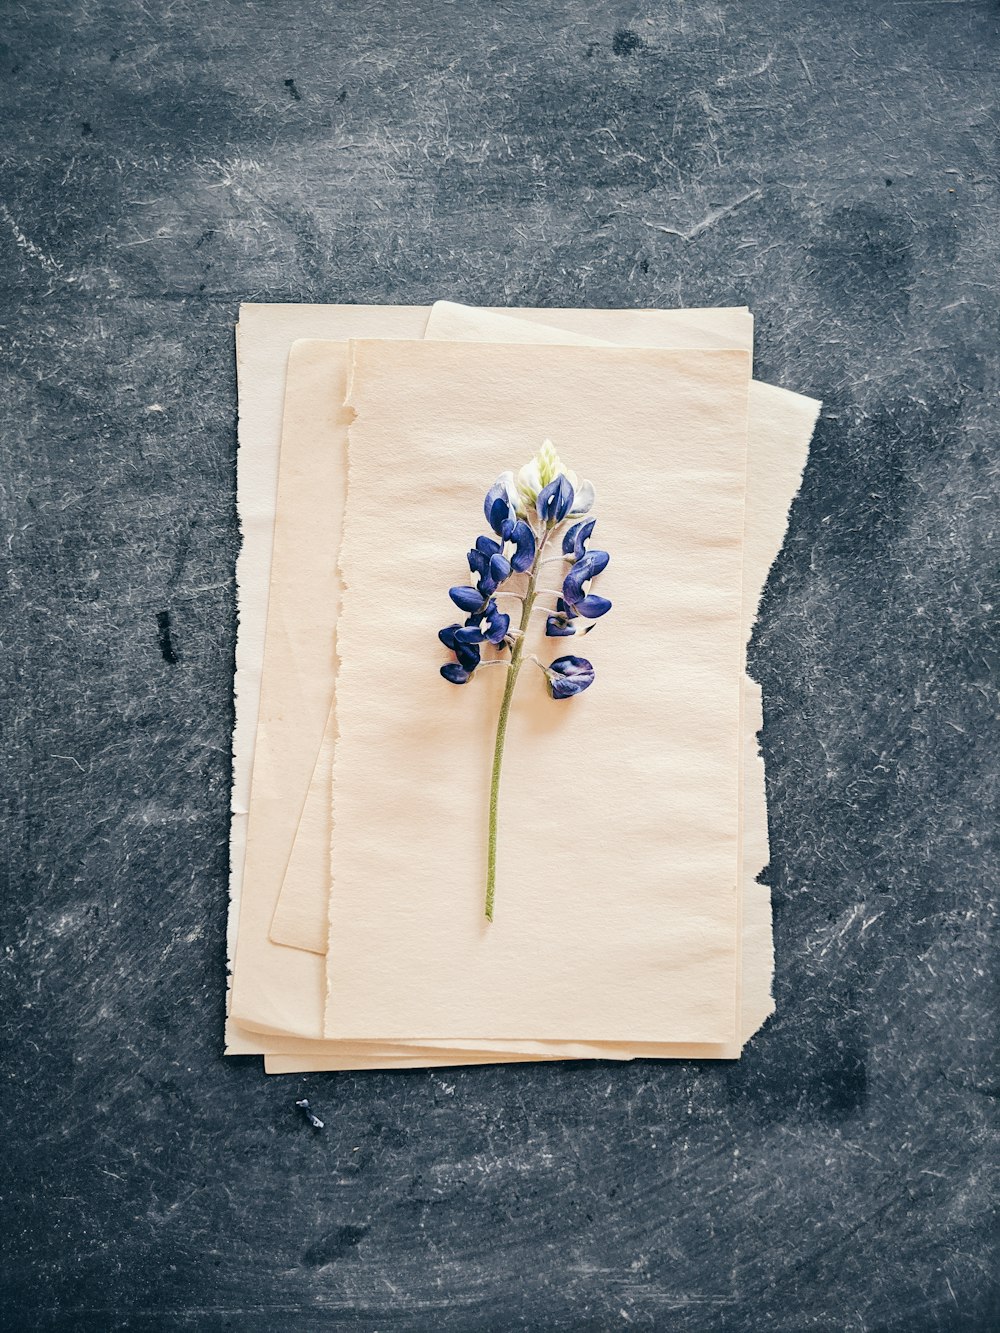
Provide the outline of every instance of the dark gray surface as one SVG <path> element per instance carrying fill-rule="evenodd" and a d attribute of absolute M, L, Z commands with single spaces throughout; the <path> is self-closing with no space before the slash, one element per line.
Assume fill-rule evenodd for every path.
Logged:
<path fill-rule="evenodd" d="M 3 367 L 3 549 L 11 568 L 2 660 L 10 878 L 3 899 L 4 1109 L 3 1327 L 16 1329 L 652 1329 L 913 1333 L 997 1328 L 994 1237 L 996 1064 L 991 816 L 998 790 L 992 685 L 998 319 L 997 6 L 993 3 L 596 3 L 313 3 L 35 3 L 3 8 L 0 239 Z M 758 316 L 759 373 L 828 403 L 751 652 L 766 698 L 779 1013 L 736 1065 L 573 1066 L 265 1080 L 257 1061 L 220 1058 L 236 552 L 233 327 L 239 300 L 425 302 L 442 296 L 482 303 L 637 305 L 749 302 Z M 327 1123 L 315 1133 L 292 1105 L 306 1092 Z"/>

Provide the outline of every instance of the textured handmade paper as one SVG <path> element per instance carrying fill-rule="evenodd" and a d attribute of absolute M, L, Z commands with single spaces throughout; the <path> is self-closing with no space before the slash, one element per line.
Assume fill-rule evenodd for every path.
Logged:
<path fill-rule="evenodd" d="M 432 306 L 424 337 L 434 341 L 559 344 L 601 346 L 637 346 L 686 349 L 717 347 L 752 349 L 752 318 L 746 310 L 734 309 L 699 311 L 542 311 L 533 313 L 564 322 L 559 326 L 512 314 L 441 301 Z M 325 732 L 269 933 L 275 942 L 322 953 L 326 951 L 328 928 L 328 886 L 330 777 L 336 725 L 335 709 L 331 707 Z M 329 447 L 346 453 L 346 433 Z M 331 348 L 330 355 L 338 361 L 337 382 L 343 350 Z M 339 506 L 335 506 L 331 532 L 338 532 Z"/>
<path fill-rule="evenodd" d="M 751 517 L 758 515 L 760 585 L 781 540 L 787 506 L 798 484 L 817 404 L 784 391 L 753 385 L 754 449 L 751 465 Z M 394 310 L 374 312 L 334 307 L 245 307 L 243 344 L 255 368 L 271 361 L 280 364 L 290 340 L 298 331 L 326 336 L 344 331 L 345 323 L 362 315 L 383 315 L 388 333 L 408 314 L 416 325 L 427 312 Z M 304 1068 L 363 1067 L 381 1062 L 378 1052 L 392 1049 L 385 1043 L 348 1048 L 335 1043 L 311 1043 L 295 1037 L 261 1037 L 229 1023 L 229 1049 L 235 1053 L 274 1049 L 288 1053 L 269 1062 L 277 1071 Z M 258 957 L 251 962 L 255 985 L 265 999 L 288 997 L 300 1030 L 316 1029 L 309 1018 L 321 1002 L 317 970 L 296 954 L 258 940 Z M 274 374 L 265 380 L 259 373 L 241 383 L 241 491 L 247 511 L 266 510 L 267 490 L 254 492 L 245 480 L 260 472 L 260 459 L 276 454 L 275 405 L 260 395 L 248 404 L 247 395 L 264 383 L 280 395 L 280 382 Z M 766 837 L 745 891 L 756 900 L 760 949 L 747 948 L 747 956 L 756 964 L 758 1002 L 745 1013 L 743 1035 L 749 1036 L 769 1010 L 769 902 L 766 888 L 752 884 L 753 874 L 766 860 Z M 729 343 L 736 340 L 738 328 L 721 322 L 739 318 L 741 312 L 658 312 L 644 324 L 650 339 L 667 338 L 685 314 L 704 315 L 706 324 Z M 531 311 L 535 319 L 564 320 L 571 314 L 576 327 L 595 331 L 596 321 L 608 320 L 614 326 L 623 312 L 577 311 L 573 312 Z M 737 1050 L 662 1045 L 654 1048 L 633 1047 L 634 1054 L 731 1057 Z M 568 1056 L 611 1056 L 612 1049 L 576 1045 L 559 1047 Z M 316 531 L 322 532 L 325 499 L 314 490 L 310 496 Z M 313 799 L 326 838 L 328 781 L 320 784 L 321 803 Z M 241 586 L 241 626 L 253 606 L 250 587 Z M 322 852 L 319 884 L 321 913 L 326 902 L 326 856 Z M 712 329 L 690 328 L 689 337 L 711 343 Z M 323 390 L 311 410 L 316 421 L 323 422 Z M 428 1063 L 432 1052 L 414 1051 L 410 1063 Z M 469 336 L 469 319 L 489 312 L 463 311 L 465 336 Z M 750 966 L 745 1000 L 752 998 L 754 967 Z M 756 756 L 753 725 L 747 728 L 748 743 Z M 299 512 L 303 526 L 309 526 L 309 512 L 304 505 Z M 546 1050 L 542 1044 L 519 1043 L 520 1049 Z M 299 760 L 308 769 L 315 744 Z M 455 1062 L 466 1062 L 467 1055 L 455 1051 Z M 336 371 L 327 369 L 329 382 L 337 383 Z M 748 935 L 753 923 L 746 918 L 743 932 Z M 273 1017 L 274 1006 L 264 1009 L 264 1018 Z M 600 327 L 618 335 L 619 327 Z M 337 349 L 326 347 L 328 361 Z M 298 577 L 309 577 L 308 564 Z"/>
<path fill-rule="evenodd" d="M 429 309 L 415 307 L 244 304 L 238 334 L 238 377 L 240 398 L 238 496 L 242 541 L 237 573 L 239 608 L 234 738 L 228 948 L 231 971 L 227 1008 L 227 1051 L 235 1055 L 260 1052 L 258 1032 L 291 1031 L 310 1038 L 322 1033 L 323 964 L 271 945 L 267 932 L 275 907 L 280 880 L 293 839 L 300 812 L 296 785 L 285 795 L 263 764 L 253 765 L 262 671 L 271 678 L 268 724 L 276 750 L 284 715 L 279 682 L 283 674 L 281 641 L 275 637 L 267 670 L 264 648 L 278 477 L 286 362 L 293 343 L 300 339 L 344 340 L 351 337 L 420 338 Z M 627 312 L 518 310 L 511 313 L 537 323 L 556 316 L 570 329 L 586 332 L 595 317 L 608 316 L 620 330 L 635 316 L 654 340 L 691 339 L 698 345 L 731 345 L 747 337 L 751 319 L 744 308 L 699 311 Z M 315 401 L 314 415 L 321 437 L 327 391 L 336 403 L 343 400 L 343 364 L 338 360 Z M 266 852 L 263 862 L 255 858 L 244 886 L 248 821 L 259 829 L 254 842 Z M 320 649 L 331 695 L 333 672 L 329 656 L 329 631 L 320 614 Z M 321 740 L 317 733 L 300 758 L 304 773 L 312 770 Z M 252 818 L 251 773 L 264 796 L 267 808 Z M 313 455 L 319 468 L 325 466 L 317 448 Z"/>
<path fill-rule="evenodd" d="M 363 342 L 354 344 L 348 490 L 341 559 L 345 588 L 340 616 L 327 1036 L 341 1038 L 484 1038 L 718 1042 L 735 1038 L 739 689 L 741 669 L 742 546 L 749 356 L 738 351 L 688 353 L 623 349 Z M 448 608 L 445 589 L 459 577 L 466 542 L 479 531 L 483 484 L 548 437 L 598 486 L 602 541 L 615 553 L 602 590 L 615 601 L 614 619 L 586 639 L 599 683 L 571 704 L 549 701 L 540 675 L 527 672 L 511 715 L 504 787 L 497 920 L 488 927 L 482 917 L 483 855 L 491 732 L 503 683 L 498 670 L 463 689 L 438 677 L 434 632 Z"/>

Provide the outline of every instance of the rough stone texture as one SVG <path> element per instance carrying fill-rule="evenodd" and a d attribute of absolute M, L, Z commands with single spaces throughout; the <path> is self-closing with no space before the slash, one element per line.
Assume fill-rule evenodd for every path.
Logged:
<path fill-rule="evenodd" d="M 526 1329 L 914 1333 L 997 1328 L 995 934 L 995 582 L 998 217 L 996 4 L 918 0 L 467 1 L 382 4 L 195 0 L 184 5 L 36 0 L 3 16 L 0 197 L 3 549 L 9 568 L 2 661 L 9 883 L 2 900 L 4 1012 L 15 1038 L 4 1063 L 3 1324 L 7 1329 Z M 473 302 L 608 305 L 749 302 L 758 314 L 760 375 L 824 397 L 827 407 L 752 649 L 765 690 L 780 1011 L 737 1065 L 588 1065 L 265 1080 L 258 1062 L 220 1058 L 234 609 L 234 323 L 239 299 L 425 302 L 444 296 Z M 306 1094 L 327 1125 L 316 1132 L 293 1104 Z"/>

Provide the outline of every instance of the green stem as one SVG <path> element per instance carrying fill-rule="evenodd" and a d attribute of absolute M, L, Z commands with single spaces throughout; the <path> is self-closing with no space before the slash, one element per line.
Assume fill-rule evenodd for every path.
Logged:
<path fill-rule="evenodd" d="M 536 594 L 536 585 L 541 563 L 541 558 L 549 533 L 545 532 L 541 535 L 524 597 L 518 634 L 511 652 L 510 665 L 498 717 L 492 767 L 489 808 L 488 855 L 485 915 L 487 920 L 493 922 L 496 884 L 496 861 L 497 857 L 499 798 L 504 749 L 511 703 L 522 661 L 524 639 Z"/>

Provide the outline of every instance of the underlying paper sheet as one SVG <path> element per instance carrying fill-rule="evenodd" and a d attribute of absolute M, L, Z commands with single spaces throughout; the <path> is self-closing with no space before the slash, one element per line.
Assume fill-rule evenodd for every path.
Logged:
<path fill-rule="evenodd" d="M 255 304 L 242 304 L 236 340 L 240 411 L 237 497 L 243 539 L 236 572 L 239 605 L 230 851 L 230 902 L 227 951 L 232 972 L 227 1000 L 227 1053 L 252 1054 L 260 1049 L 258 1038 L 240 1027 L 236 1014 L 260 1031 L 291 1028 L 302 1036 L 319 1037 L 322 1033 L 321 1000 L 299 1011 L 295 989 L 320 998 L 323 988 L 323 966 L 271 946 L 267 934 L 279 886 L 267 882 L 266 866 L 255 873 L 244 895 L 244 871 L 269 587 L 286 369 L 289 351 L 297 339 L 345 340 L 351 337 L 420 338 L 427 320 L 428 308 L 338 305 Z M 518 309 L 509 312 L 540 323 L 555 315 L 570 329 L 586 332 L 590 321 L 601 313 L 654 330 L 654 339 L 675 335 L 725 345 L 748 338 L 752 320 L 744 307 L 699 311 L 610 312 Z M 281 803 L 272 794 L 263 836 L 275 844 L 268 865 L 277 864 L 291 847 L 300 811 L 294 800 Z M 311 770 L 322 738 L 317 734 L 302 764 Z M 344 391 L 333 375 L 330 391 L 335 396 Z M 274 791 L 272 779 L 264 774 L 263 789 Z M 234 989 L 243 1001 L 232 1011 Z M 268 723 L 274 729 L 280 722 L 273 716 Z M 249 980 L 237 988 L 240 973 Z"/>
<path fill-rule="evenodd" d="M 757 503 L 750 504 L 753 512 L 762 516 L 759 535 L 763 542 L 760 560 L 761 582 L 782 538 L 786 507 L 797 485 L 818 404 L 784 391 L 755 385 L 756 416 Z M 326 335 L 339 331 L 336 323 L 359 313 L 352 308 L 318 307 L 294 307 L 253 307 L 245 310 L 244 344 L 255 350 L 263 341 L 280 362 L 282 345 L 300 329 Z M 258 1051 L 264 1046 L 290 1052 L 288 1068 L 319 1067 L 354 1067 L 377 1062 L 377 1056 L 357 1055 L 358 1050 L 374 1051 L 372 1046 L 354 1048 L 346 1066 L 329 1052 L 347 1049 L 331 1043 L 314 1043 L 291 1037 L 262 1037 L 254 1033 L 242 1033 L 232 1022 L 229 1028 L 231 1053 Z M 656 1045 L 653 1049 L 635 1048 L 634 1054 L 731 1057 L 738 1048 Z M 744 1036 L 753 1031 L 769 1010 L 769 964 L 758 987 L 758 1004 L 750 1005 L 751 995 L 748 989 Z M 243 436 L 255 422 L 246 419 L 241 427 L 241 479 L 244 473 L 244 459 L 254 451 L 268 453 L 267 431 L 256 430 L 251 439 Z M 759 931 L 765 957 L 769 955 L 769 905 L 766 889 L 752 885 L 758 905 Z M 683 314 L 702 312 L 655 312 L 659 325 L 645 324 L 651 338 L 661 338 L 670 324 L 678 325 Z M 619 320 L 622 312 L 573 311 L 577 324 L 584 319 L 592 332 L 596 320 Z M 589 1047 L 577 1043 L 559 1048 L 570 1057 L 612 1055 L 607 1048 Z M 318 1003 L 318 985 L 312 988 L 313 1001 L 309 1000 L 309 978 L 298 971 L 303 1012 Z M 272 945 L 267 952 L 272 966 L 276 959 L 288 960 L 289 953 Z M 741 313 L 725 312 L 704 312 L 711 324 Z M 561 311 L 532 311 L 536 319 L 561 319 Z M 325 791 L 322 803 L 312 802 L 318 808 L 325 832 L 328 821 Z M 733 328 L 717 330 L 724 341 L 735 341 Z M 490 312 L 463 311 L 465 336 L 470 315 L 482 316 Z M 711 332 L 703 333 L 693 327 L 689 336 L 711 340 Z M 413 1052 L 419 1064 L 427 1062 L 432 1052 Z M 766 861 L 766 840 L 752 872 Z M 379 312 L 398 322 L 404 311 Z M 754 725 L 746 731 L 755 754 Z M 258 426 L 268 420 L 268 413 L 261 413 Z M 775 512 L 765 511 L 760 502 L 769 503 Z M 381 1043 L 378 1050 L 389 1051 L 391 1046 Z M 455 1052 L 456 1062 L 464 1059 L 462 1052 Z M 745 924 L 748 935 L 753 923 L 748 919 Z M 416 317 L 427 312 L 404 312 Z M 241 604 L 246 601 L 246 590 L 242 590 Z M 533 1044 L 518 1043 L 522 1050 Z M 325 881 L 325 858 L 321 873 Z M 293 980 L 285 969 L 286 980 Z"/>
<path fill-rule="evenodd" d="M 337 717 L 332 709 L 293 848 L 271 929 L 272 940 L 324 952 L 327 945 L 329 831 L 329 785 Z M 503 343 L 553 343 L 610 347 L 607 341 L 508 316 L 440 301 L 433 307 L 424 337 L 429 340 L 476 341 Z M 750 1029 L 743 1031 L 744 998 L 741 983 L 741 931 L 737 936 L 737 971 L 736 1012 L 739 1043 L 710 1046 L 647 1045 L 642 1054 L 663 1058 L 731 1058 L 739 1052 L 739 1045 L 768 1016 L 771 969 L 768 949 L 759 950 L 749 964 L 752 974 L 748 992 L 760 998 L 749 1010 L 757 1018 Z M 613 1045 L 577 1047 L 573 1053 L 578 1058 L 628 1058 L 636 1053 L 627 1046 Z M 637 332 L 648 340 L 657 337 L 677 338 L 676 324 L 664 318 L 654 323 L 647 317 Z M 761 590 L 744 579 L 743 604 L 744 638 L 748 635 Z M 558 1058 L 568 1058 L 567 1048 L 560 1042 L 519 1042 L 515 1048 Z M 750 844 L 767 846 L 767 826 L 761 769 L 759 800 L 751 800 L 751 811 L 764 820 Z M 744 859 L 743 882 L 757 889 L 755 878 L 767 861 L 767 852 L 756 861 Z M 756 754 L 757 706 L 751 706 L 749 739 Z M 605 321 L 604 312 L 590 312 L 597 328 Z M 757 691 L 752 681 L 744 680 L 744 690 Z M 750 561 L 749 577 L 757 572 Z M 516 1045 L 507 1043 L 503 1049 L 514 1050 Z"/>
<path fill-rule="evenodd" d="M 359 342 L 353 345 L 348 495 L 340 560 L 345 588 L 339 622 L 330 946 L 327 1037 L 725 1041 L 734 1038 L 742 560 L 749 356 L 742 351 L 666 352 L 640 349 Z M 599 488 L 600 538 L 615 554 L 602 588 L 615 602 L 615 619 L 585 640 L 599 683 L 569 705 L 549 701 L 539 675 L 527 670 L 508 727 L 497 920 L 487 927 L 482 916 L 483 860 L 492 728 L 503 687 L 502 672 L 483 672 L 473 688 L 454 688 L 429 669 L 427 633 L 447 609 L 445 589 L 457 578 L 456 534 L 479 531 L 483 481 L 532 453 L 548 435 Z M 539 634 L 536 651 L 553 650 Z"/>

